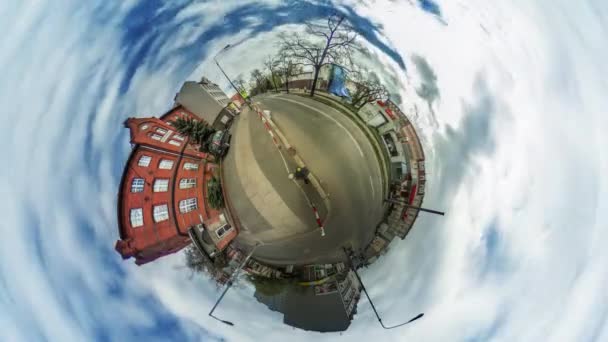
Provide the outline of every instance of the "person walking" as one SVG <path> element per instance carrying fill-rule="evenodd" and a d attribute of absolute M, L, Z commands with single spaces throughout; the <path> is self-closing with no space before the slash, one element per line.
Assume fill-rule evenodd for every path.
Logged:
<path fill-rule="evenodd" d="M 291 173 L 289 176 L 290 180 L 294 178 L 298 180 L 303 180 L 305 184 L 309 184 L 308 176 L 310 172 L 306 167 L 297 167 L 295 173 Z"/>

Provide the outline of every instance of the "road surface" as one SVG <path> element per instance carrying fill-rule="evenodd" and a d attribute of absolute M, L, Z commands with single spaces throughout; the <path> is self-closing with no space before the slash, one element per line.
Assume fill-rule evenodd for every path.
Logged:
<path fill-rule="evenodd" d="M 329 263 L 345 259 L 341 247 L 349 245 L 356 249 L 365 247 L 373 237 L 375 228 L 382 218 L 383 214 L 381 171 L 374 155 L 373 147 L 364 133 L 345 115 L 322 103 L 296 95 L 274 94 L 255 97 L 255 101 L 261 109 L 270 110 L 274 121 L 309 168 L 319 179 L 330 196 L 331 210 L 329 217 L 322 207 L 326 237 L 320 235 L 310 209 L 300 191 L 286 176 L 285 164 L 261 122 L 253 113 L 244 110 L 233 129 L 233 146 L 224 163 L 226 182 L 225 186 L 241 222 L 246 227 L 237 238 L 237 243 L 251 245 L 259 240 L 266 244 L 257 249 L 254 257 L 260 261 L 277 264 Z M 266 193 L 262 197 L 268 200 L 260 201 L 259 192 L 265 192 L 270 187 L 275 195 Z M 287 159 L 288 167 L 294 167 L 291 160 Z M 280 205 L 279 198 L 286 202 Z"/>

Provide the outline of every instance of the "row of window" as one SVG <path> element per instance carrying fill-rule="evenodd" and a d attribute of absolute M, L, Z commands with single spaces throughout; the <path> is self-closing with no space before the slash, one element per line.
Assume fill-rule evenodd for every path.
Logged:
<path fill-rule="evenodd" d="M 164 221 L 169 219 L 169 213 L 167 204 L 162 204 L 153 206 L 153 218 L 156 223 Z M 143 208 L 134 208 L 130 210 L 130 223 L 133 228 L 140 227 L 144 225 L 143 213 Z M 191 198 L 180 201 L 179 203 L 180 213 L 186 213 L 197 209 L 198 207 L 196 198 Z"/>
<path fill-rule="evenodd" d="M 224 226 L 217 230 L 216 229 L 216 233 L 219 238 L 220 238 L 232 229 L 231 228 L 230 226 Z"/>
<path fill-rule="evenodd" d="M 155 179 L 153 185 L 153 192 L 167 192 L 169 184 L 169 179 Z M 131 192 L 134 193 L 143 192 L 145 182 L 143 178 L 133 178 L 131 186 Z M 180 178 L 179 189 L 188 189 L 196 187 L 196 178 Z"/>
<path fill-rule="evenodd" d="M 164 128 L 158 127 L 157 127 L 153 133 L 149 133 L 149 135 L 153 140 L 162 141 L 164 137 L 166 137 L 169 132 L 173 133 L 173 131 L 170 131 Z M 169 140 L 169 144 L 176 146 L 181 146 L 181 145 L 180 141 L 184 141 L 184 137 L 180 135 L 174 133 L 171 140 Z"/>
<path fill-rule="evenodd" d="M 158 168 L 161 169 L 165 169 L 169 170 L 173 168 L 174 163 L 172 160 L 162 159 L 161 158 Z M 147 167 L 150 165 L 152 158 L 151 156 L 143 155 L 139 158 L 138 162 L 138 166 Z M 183 166 L 184 171 L 185 170 L 197 170 L 198 168 L 198 164 L 189 162 L 185 162 Z"/>

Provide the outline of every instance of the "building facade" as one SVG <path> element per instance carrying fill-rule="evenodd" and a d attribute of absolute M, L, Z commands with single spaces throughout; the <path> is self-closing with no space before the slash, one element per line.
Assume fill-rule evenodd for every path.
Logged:
<path fill-rule="evenodd" d="M 361 286 L 353 271 L 342 263 L 324 265 L 310 265 L 305 267 L 310 269 L 304 273 L 308 273 L 312 270 L 313 275 L 302 274 L 306 279 L 299 278 L 299 280 L 310 280 L 310 276 L 323 278 L 319 281 L 308 284 L 308 282 L 285 285 L 280 292 L 271 296 L 263 294 L 256 290 L 255 296 L 257 300 L 265 304 L 272 310 L 277 311 L 283 314 L 283 322 L 290 326 L 305 330 L 324 332 L 337 332 L 347 330 L 356 312 L 356 306 L 360 298 Z M 324 270 L 320 274 L 319 270 Z"/>
<path fill-rule="evenodd" d="M 306 71 L 292 76 L 289 81 L 289 89 L 297 89 L 310 91 L 314 77 L 314 71 Z M 329 85 L 330 78 L 333 65 L 325 65 L 320 68 L 316 86 L 316 89 L 327 90 Z M 281 89 L 285 89 L 285 83 L 282 83 L 280 87 Z"/>
<path fill-rule="evenodd" d="M 209 207 L 206 199 L 207 181 L 213 177 L 214 170 L 217 166 L 213 161 L 213 157 L 199 151 L 199 146 L 189 143 L 188 138 L 179 134 L 169 123 L 179 117 L 189 117 L 200 121 L 200 117 L 178 105 L 160 118 L 131 118 L 125 121 L 125 126 L 130 130 L 130 141 L 133 147 L 122 176 L 118 196 L 118 219 L 120 239 L 116 243 L 116 249 L 124 259 L 134 257 L 136 264 L 141 265 L 168 254 L 175 253 L 191 243 L 191 228 L 211 227 L 210 223 L 220 220 L 221 212 Z M 236 231 L 223 229 L 221 236 L 214 244 L 218 250 L 223 249 L 236 235 Z"/>
<path fill-rule="evenodd" d="M 187 81 L 183 84 L 181 89 L 176 95 L 175 102 L 205 121 L 218 130 L 226 129 L 231 123 L 234 117 L 234 114 L 229 107 L 231 101 L 221 89 L 218 85 L 203 77 L 200 82 Z"/>

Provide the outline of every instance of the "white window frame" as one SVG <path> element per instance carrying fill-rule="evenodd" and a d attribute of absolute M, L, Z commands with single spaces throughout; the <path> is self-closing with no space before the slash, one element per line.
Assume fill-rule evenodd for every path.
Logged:
<path fill-rule="evenodd" d="M 159 163 L 159 164 L 158 168 L 161 169 L 171 170 L 173 168 L 174 162 L 173 160 L 165 159 L 161 159 Z"/>
<path fill-rule="evenodd" d="M 169 183 L 169 179 L 155 179 L 154 181 L 153 188 L 153 192 L 167 192 L 168 190 Z"/>
<path fill-rule="evenodd" d="M 141 208 L 134 208 L 130 209 L 130 223 L 133 228 L 135 228 L 140 227 L 144 225 L 143 214 L 143 209 Z"/>
<path fill-rule="evenodd" d="M 184 141 L 185 138 L 182 136 L 178 134 L 175 134 L 173 137 L 173 139 L 178 139 L 176 140 Z"/>
<path fill-rule="evenodd" d="M 171 140 L 170 139 L 169 144 L 176 146 L 181 146 L 181 143 L 175 140 Z"/>
<path fill-rule="evenodd" d="M 153 213 L 154 221 L 158 223 L 159 222 L 165 221 L 169 219 L 169 215 L 168 206 L 167 204 L 161 204 L 159 205 L 153 206 Z"/>
<path fill-rule="evenodd" d="M 144 187 L 145 181 L 143 178 L 133 178 L 131 185 L 131 193 L 137 193 L 142 192 L 144 191 Z"/>
<path fill-rule="evenodd" d="M 225 235 L 232 230 L 232 227 L 227 225 L 221 227 L 215 231 L 216 235 L 218 238 L 222 238 Z M 220 230 L 224 231 L 220 234 Z"/>
<path fill-rule="evenodd" d="M 156 133 L 152 133 L 150 136 L 152 140 L 154 140 L 158 141 L 162 140 L 163 136 Z"/>
<path fill-rule="evenodd" d="M 180 213 L 188 213 L 188 212 L 196 210 L 198 207 L 197 198 L 190 198 L 186 199 L 179 202 L 179 205 Z"/>
<path fill-rule="evenodd" d="M 199 166 L 197 163 L 187 162 L 185 164 L 184 162 L 183 169 L 186 170 L 198 170 Z"/>
<path fill-rule="evenodd" d="M 147 167 L 150 165 L 152 158 L 152 157 L 147 155 L 143 155 L 139 158 L 138 162 L 138 166 Z"/>
<path fill-rule="evenodd" d="M 155 131 L 156 132 L 162 135 L 165 135 L 168 131 L 167 129 L 159 127 L 157 127 Z"/>
<path fill-rule="evenodd" d="M 181 178 L 180 181 L 179 188 L 182 189 L 188 189 L 196 187 L 196 178 Z"/>

